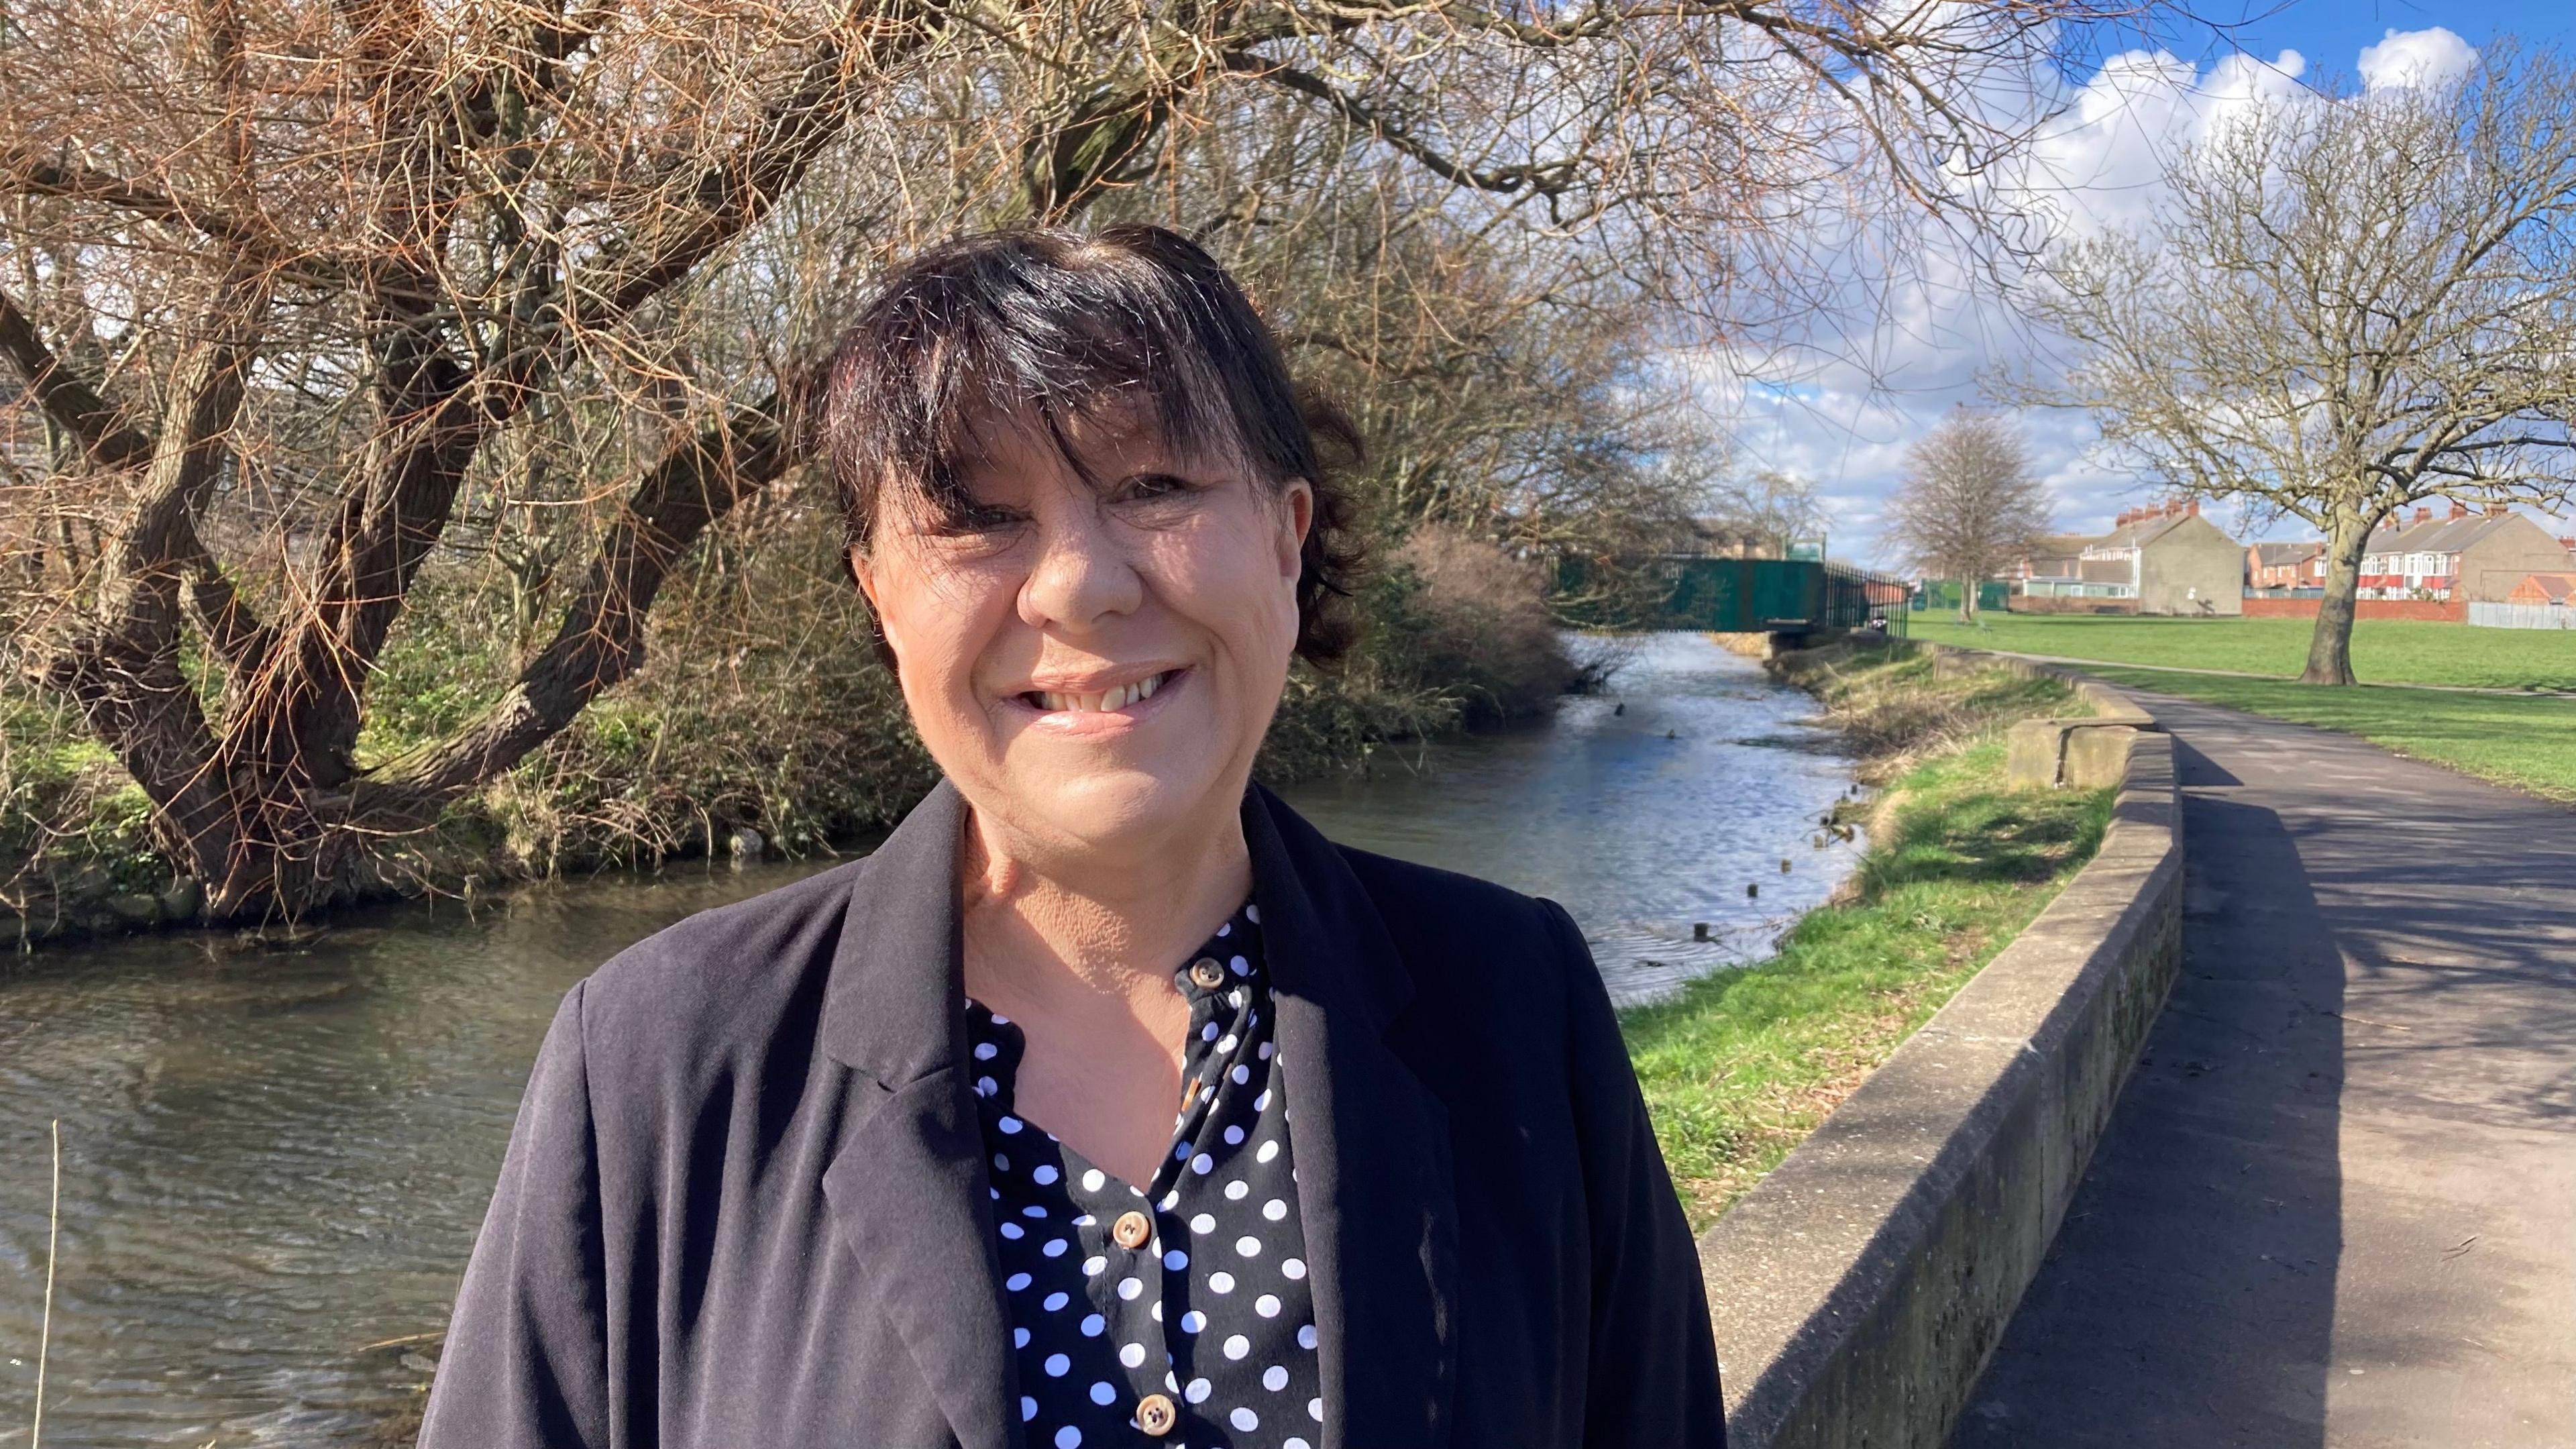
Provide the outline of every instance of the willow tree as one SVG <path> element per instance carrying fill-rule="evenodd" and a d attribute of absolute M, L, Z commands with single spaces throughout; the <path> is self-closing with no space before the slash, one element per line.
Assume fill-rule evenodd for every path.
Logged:
<path fill-rule="evenodd" d="M 2080 346 L 2077 363 L 2030 394 L 2091 409 L 2105 437 L 2183 491 L 2305 520 L 2327 540 L 2326 585 L 2302 682 L 2353 684 L 2349 645 L 2362 562 L 2383 519 L 2433 495 L 2490 504 L 2561 504 L 2576 482 L 2576 76 L 2556 56 L 2492 52 L 2458 81 L 2373 91 L 2302 94 L 2230 120 L 2167 167 L 2168 202 L 2146 226 L 2084 239 L 2051 258 L 2033 310 Z"/>
<path fill-rule="evenodd" d="M 24 387 L 0 406 L 11 657 L 79 714 L 151 801 L 153 833 L 217 916 L 303 909 L 351 887 L 377 839 L 416 830 L 526 757 L 639 667 L 654 597 L 712 525 L 797 472 L 796 400 L 836 303 L 889 255 L 959 227 L 1069 219 L 1105 207 L 1177 222 L 1246 257 L 1328 204 L 1305 169 L 1262 164 L 1285 117 L 1339 177 L 1392 177 L 1412 215 L 1551 255 L 1536 292 L 1645 299 L 1732 324 L 1778 304 L 1798 254 L 1765 236 L 1871 177 L 1930 203 L 1943 165 L 2020 139 L 1959 100 L 1971 82 L 2135 7 L 2095 0 L 1913 9 L 1821 0 L 1591 0 L 1573 7 L 1334 0 L 1217 5 L 1048 0 L 696 0 L 678 5 L 478 3 L 38 0 L 0 18 L 0 346 Z M 556 620 L 494 702 L 443 737 L 383 760 L 360 751 L 371 682 L 433 559 L 467 529 L 534 584 L 560 561 L 571 585 L 519 595 Z M 1352 273 L 1319 284 L 1311 343 L 1383 360 L 1387 333 L 1338 322 L 1409 311 L 1406 348 L 1443 334 L 1424 295 L 1372 314 L 1400 279 Z M 517 506 L 584 521 L 531 541 L 494 522 Z M 1227 185 L 1188 170 L 1219 156 L 1246 162 Z"/>

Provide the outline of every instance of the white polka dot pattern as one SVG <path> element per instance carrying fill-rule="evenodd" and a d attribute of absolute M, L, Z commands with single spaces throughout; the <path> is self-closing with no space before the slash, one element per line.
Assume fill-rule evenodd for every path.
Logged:
<path fill-rule="evenodd" d="M 1189 959 L 1211 958 L 1225 968 L 1211 991 L 1185 965 L 1173 978 L 1192 1008 L 1183 1064 L 1187 1088 L 1169 1152 L 1150 1183 L 1130 1186 L 1014 1114 L 1013 1087 L 1026 1042 L 1015 1025 L 968 1001 L 969 1037 L 982 1072 L 976 1082 L 1024 1420 L 1030 1445 L 1140 1444 L 1134 1413 L 1143 1396 L 1160 1392 L 1180 1400 L 1179 1422 L 1159 1443 L 1210 1449 L 1307 1449 L 1324 1413 L 1285 1096 L 1275 1086 L 1289 1066 L 1277 1054 L 1256 912 L 1248 903 Z M 1152 1231 L 1132 1250 L 1111 1236 L 1121 1216 L 1143 1212 Z"/>

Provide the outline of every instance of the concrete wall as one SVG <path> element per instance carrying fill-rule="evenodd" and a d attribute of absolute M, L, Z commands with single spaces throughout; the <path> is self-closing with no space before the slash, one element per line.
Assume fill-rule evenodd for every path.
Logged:
<path fill-rule="evenodd" d="M 1938 1449 L 2041 1261 L 2178 966 L 2182 849 L 2171 743 L 2119 692 L 2091 684 L 2098 725 L 2124 733 L 2126 778 L 2104 847 L 2039 917 L 1699 1242 L 1727 1394 L 1729 1439 L 1735 1449 Z M 1992 661 L 2020 672 L 2059 672 L 2023 661 Z"/>
<path fill-rule="evenodd" d="M 2206 520 L 2194 514 L 2145 545 L 2139 563 L 2138 612 L 2155 615 L 2234 614 L 2240 612 L 2244 573 L 2244 546 Z"/>

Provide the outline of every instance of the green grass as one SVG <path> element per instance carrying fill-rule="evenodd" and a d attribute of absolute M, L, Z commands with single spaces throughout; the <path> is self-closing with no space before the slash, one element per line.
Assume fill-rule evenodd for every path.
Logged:
<path fill-rule="evenodd" d="M 2552 799 L 2576 801 L 2576 700 L 2453 693 L 2392 686 L 2322 687 L 2265 679 L 2246 679 L 2098 665 L 2087 671 L 2121 687 L 2161 692 L 2257 714 L 2356 735 L 2404 755 Z"/>
<path fill-rule="evenodd" d="M 2192 619 L 1984 614 L 1985 628 L 1961 627 L 1953 614 L 1924 611 L 1909 620 L 1911 637 L 1958 645 L 2136 665 L 2228 670 L 2292 677 L 2303 668 L 2314 627 L 2313 620 L 2278 618 Z M 2417 621 L 2361 620 L 2355 626 L 2352 650 L 2355 673 L 2365 681 L 2517 689 L 2576 689 L 2576 630 L 2506 630 Z"/>
<path fill-rule="evenodd" d="M 2004 746 L 1990 731 L 1978 743 L 1929 759 L 1894 782 L 1897 802 L 1885 837 L 1872 844 L 1845 900 L 1811 912 L 1788 933 L 1774 959 L 1696 980 L 1674 999 L 1625 1012 L 1622 1023 L 1663 1151 L 1696 1228 L 1704 1226 L 1769 1171 L 1905 1039 L 2023 928 L 2095 849 L 2109 820 L 2111 793 L 2015 794 L 2003 790 Z"/>

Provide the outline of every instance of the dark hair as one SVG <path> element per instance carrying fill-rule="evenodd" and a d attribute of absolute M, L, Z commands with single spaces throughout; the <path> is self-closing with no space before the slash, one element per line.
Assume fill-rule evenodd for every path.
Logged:
<path fill-rule="evenodd" d="M 1275 488 L 1302 477 L 1315 494 L 1296 592 L 1299 654 L 1320 665 L 1342 656 L 1357 637 L 1346 601 L 1361 552 L 1342 466 L 1359 455 L 1357 432 L 1339 412 L 1292 381 L 1273 336 L 1237 283 L 1199 245 L 1161 227 L 1128 225 L 1089 234 L 1057 229 L 1008 231 L 956 239 L 918 254 L 882 278 L 837 346 L 829 368 L 824 437 L 851 548 L 867 549 L 889 488 L 952 518 L 968 505 L 960 478 L 977 445 L 967 429 L 976 414 L 1031 415 L 1064 449 L 1068 422 L 1114 410 L 1137 409 L 1176 449 L 1248 462 Z"/>

